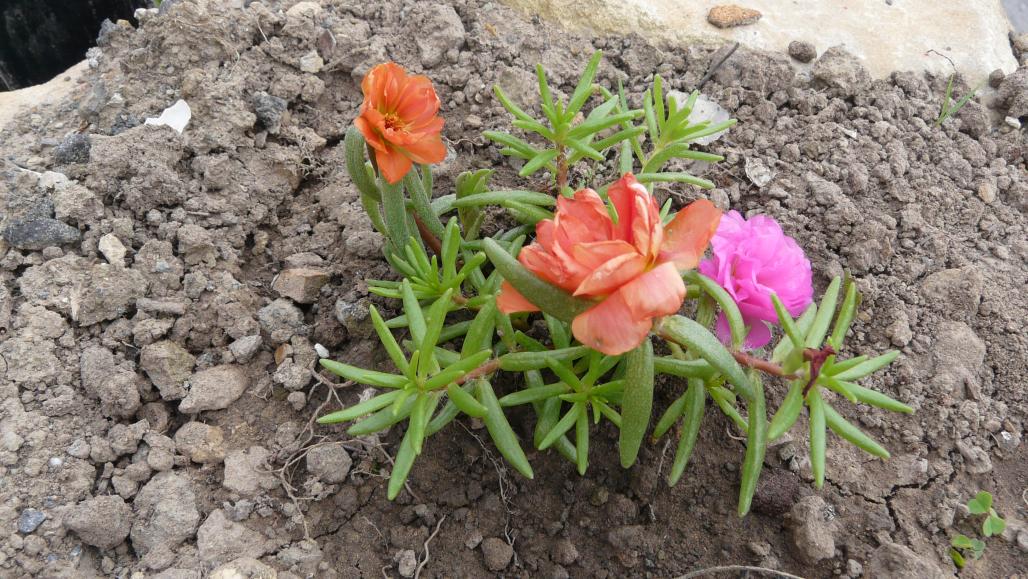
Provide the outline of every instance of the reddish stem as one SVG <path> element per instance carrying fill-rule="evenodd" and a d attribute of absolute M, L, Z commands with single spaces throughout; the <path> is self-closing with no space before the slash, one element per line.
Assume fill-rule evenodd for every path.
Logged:
<path fill-rule="evenodd" d="M 415 214 L 413 216 L 420 235 L 425 244 L 432 250 L 434 254 L 441 256 L 442 248 L 440 240 L 436 238 L 423 221 Z"/>
<path fill-rule="evenodd" d="M 789 379 L 795 379 L 799 377 L 797 374 L 787 374 L 780 365 L 774 363 L 742 352 L 733 352 L 732 354 L 735 359 L 740 365 L 758 370 L 768 374 Z"/>
<path fill-rule="evenodd" d="M 500 365 L 500 360 L 495 358 L 474 369 L 455 381 L 459 385 L 491 373 L 499 369 Z"/>

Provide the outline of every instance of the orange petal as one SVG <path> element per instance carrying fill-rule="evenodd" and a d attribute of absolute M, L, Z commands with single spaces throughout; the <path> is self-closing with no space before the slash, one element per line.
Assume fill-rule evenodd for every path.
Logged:
<path fill-rule="evenodd" d="M 558 257 L 548 252 L 536 242 L 523 248 L 518 255 L 519 262 L 537 276 L 568 291 L 573 291 L 577 284 L 572 285 L 569 281 L 571 277 Z"/>
<path fill-rule="evenodd" d="M 681 308 L 686 292 L 686 287 L 674 263 L 666 262 L 624 284 L 617 292 L 627 305 L 634 317 L 642 319 L 674 314 Z"/>
<path fill-rule="evenodd" d="M 633 211 L 630 226 L 632 243 L 640 253 L 648 257 L 656 257 L 663 239 L 663 229 L 655 199 L 641 185 L 637 184 L 631 188 L 636 195 L 633 199 Z"/>
<path fill-rule="evenodd" d="M 530 302 L 511 285 L 507 281 L 503 281 L 499 293 L 496 297 L 497 306 L 500 311 L 506 314 L 521 312 L 530 312 L 539 311 L 539 308 Z"/>
<path fill-rule="evenodd" d="M 404 147 L 404 149 L 413 161 L 423 164 L 439 163 L 445 159 L 447 152 L 446 145 L 442 142 L 439 133 L 422 139 Z"/>
<path fill-rule="evenodd" d="M 637 253 L 634 247 L 629 243 L 619 240 L 605 241 L 576 244 L 573 248 L 573 256 L 575 260 L 587 268 L 594 269 L 599 267 L 608 261 L 623 254 L 630 253 Z"/>
<path fill-rule="evenodd" d="M 381 115 L 373 109 L 369 109 L 360 116 L 354 120 L 355 125 L 364 137 L 367 143 L 373 148 L 380 151 L 385 151 L 387 147 L 376 129 L 380 124 L 376 122 L 376 118 L 381 118 Z"/>
<path fill-rule="evenodd" d="M 591 272 L 588 276 L 584 278 L 576 289 L 574 295 L 578 296 L 582 295 L 599 296 L 611 293 L 643 273 L 646 267 L 646 259 L 641 255 L 633 251 L 632 253 L 625 253 L 611 259 Z"/>
<path fill-rule="evenodd" d="M 632 315 L 631 311 L 619 293 L 616 293 L 575 318 L 572 323 L 573 334 L 582 344 L 608 355 L 618 355 L 633 349 L 643 341 L 653 325 L 649 319 L 640 319 Z"/>
<path fill-rule="evenodd" d="M 401 152 L 394 147 L 390 147 L 385 151 L 375 150 L 375 158 L 379 169 L 382 175 L 388 183 L 394 184 L 400 181 L 408 173 L 412 166 L 412 161 Z"/>
<path fill-rule="evenodd" d="M 615 238 L 629 242 L 633 242 L 632 225 L 636 208 L 635 199 L 639 194 L 649 195 L 645 189 L 635 178 L 631 173 L 626 173 L 623 177 L 609 187 L 607 193 L 618 215 L 618 222 L 614 227 Z"/>
<path fill-rule="evenodd" d="M 406 72 L 401 66 L 393 62 L 387 62 L 374 67 L 365 75 L 361 85 L 367 103 L 374 108 L 381 109 L 392 104 L 400 94 L 400 90 L 406 79 Z"/>
<path fill-rule="evenodd" d="M 661 261 L 673 261 L 680 271 L 691 269 L 696 266 L 717 229 L 722 213 L 714 204 L 707 200 L 701 199 L 690 204 L 677 213 L 674 218 L 665 229 L 660 255 Z"/>

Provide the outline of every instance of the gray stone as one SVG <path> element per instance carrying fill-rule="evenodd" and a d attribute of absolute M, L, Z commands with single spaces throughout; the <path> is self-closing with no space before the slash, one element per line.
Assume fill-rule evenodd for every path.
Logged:
<path fill-rule="evenodd" d="M 212 262 L 218 257 L 212 234 L 204 228 L 194 224 L 185 224 L 177 230 L 178 244 L 178 250 L 186 265 L 194 265 L 204 262 Z"/>
<path fill-rule="evenodd" d="M 1006 76 L 1000 85 L 997 94 L 996 103 L 1000 110 L 1009 116 L 1015 118 L 1028 117 L 1028 66 L 1022 66 L 1013 73 Z"/>
<path fill-rule="evenodd" d="M 148 422 L 144 419 L 130 425 L 120 424 L 116 424 L 109 430 L 107 438 L 110 444 L 112 450 L 116 456 L 120 456 L 136 452 L 139 443 L 150 428 Z"/>
<path fill-rule="evenodd" d="M 301 332 L 303 328 L 303 313 L 289 300 L 285 298 L 279 298 L 258 311 L 258 318 L 261 326 L 273 344 L 278 344 L 289 341 L 291 337 Z"/>
<path fill-rule="evenodd" d="M 252 95 L 251 100 L 257 120 L 257 128 L 265 130 L 272 134 L 278 134 L 280 130 L 283 116 L 288 107 L 288 101 L 279 97 L 271 95 L 264 91 L 260 91 Z"/>
<path fill-rule="evenodd" d="M 279 576 L 273 568 L 255 559 L 247 557 L 243 557 L 220 566 L 213 570 L 209 576 L 209 579 L 275 579 Z M 302 2 L 299 4 L 311 4 L 308 2 Z"/>
<path fill-rule="evenodd" d="M 893 543 L 888 543 L 876 548 L 868 564 L 868 576 L 877 579 L 906 579 L 910 578 L 927 579 L 944 579 L 952 575 L 944 573 L 933 561 L 923 558 L 907 547 Z"/>
<path fill-rule="evenodd" d="M 141 402 L 136 373 L 120 371 L 113 373 L 99 384 L 96 390 L 97 395 L 100 400 L 102 412 L 108 416 L 129 418 L 133 416 L 141 406 Z"/>
<path fill-rule="evenodd" d="M 79 536 L 81 540 L 87 544 L 104 550 L 113 549 L 122 543 L 130 533 L 132 521 L 132 510 L 120 496 L 108 495 L 88 499 L 70 508 L 64 518 L 64 525 Z"/>
<path fill-rule="evenodd" d="M 465 38 L 465 29 L 462 21 L 452 6 L 437 4 L 427 6 L 417 26 L 422 33 L 414 36 L 419 49 L 421 62 L 425 68 L 432 68 L 440 64 L 448 52 L 457 50 L 463 45 Z"/>
<path fill-rule="evenodd" d="M 258 558 L 267 552 L 266 542 L 261 534 L 239 523 L 229 520 L 220 508 L 211 513 L 197 531 L 197 549 L 201 560 L 206 563 L 216 565 L 243 556 Z"/>
<path fill-rule="evenodd" d="M 341 443 L 328 443 L 311 448 L 306 457 L 307 471 L 325 483 L 334 484 L 345 482 L 352 465 L 352 460 L 348 453 Z"/>
<path fill-rule="evenodd" d="M 514 550 L 507 542 L 495 537 L 485 538 L 481 544 L 485 564 L 488 569 L 495 572 L 502 571 L 508 566 L 514 555 Z"/>
<path fill-rule="evenodd" d="M 62 245 L 77 242 L 81 236 L 78 229 L 50 217 L 39 217 L 35 218 L 11 220 L 4 228 L 2 234 L 5 241 L 12 246 L 18 249 L 37 251 L 49 247 Z"/>
<path fill-rule="evenodd" d="M 90 135 L 75 133 L 67 137 L 58 145 L 54 148 L 53 153 L 54 160 L 59 164 L 85 163 L 90 160 L 91 142 Z"/>
<path fill-rule="evenodd" d="M 375 331 L 370 316 L 369 303 L 366 299 L 361 299 L 354 302 L 349 301 L 339 298 L 335 304 L 335 314 L 336 318 L 346 329 L 351 339 L 362 339 L 371 337 Z"/>
<path fill-rule="evenodd" d="M 147 375 L 160 392 L 162 398 L 166 400 L 179 400 L 185 396 L 184 383 L 190 378 L 196 358 L 176 343 L 169 341 L 162 341 L 142 347 L 140 358 L 140 367 Z"/>
<path fill-rule="evenodd" d="M 855 56 L 847 51 L 841 46 L 833 46 L 824 52 L 814 65 L 812 72 L 813 78 L 829 88 L 837 89 L 843 97 L 851 97 L 869 89 L 871 84 L 871 76 Z"/>
<path fill-rule="evenodd" d="M 229 350 L 237 362 L 246 362 L 259 350 L 263 342 L 262 336 L 258 335 L 245 336 L 234 341 L 229 346 Z"/>
<path fill-rule="evenodd" d="M 221 463 L 225 458 L 225 447 L 224 436 L 222 428 L 194 421 L 185 424 L 175 433 L 175 442 L 177 450 L 193 462 L 205 464 L 210 463 Z"/>
<path fill-rule="evenodd" d="M 406 549 L 397 553 L 394 559 L 397 564 L 397 572 L 403 577 L 413 577 L 416 571 L 417 565 L 417 557 L 415 552 L 410 549 Z"/>
<path fill-rule="evenodd" d="M 832 558 L 835 552 L 835 540 L 836 526 L 832 517 L 833 510 L 820 496 L 812 495 L 803 498 L 792 507 L 789 516 L 792 541 L 799 558 L 809 565 L 814 565 L 819 561 Z"/>
<path fill-rule="evenodd" d="M 136 515 L 130 534 L 132 545 L 137 554 L 145 556 L 153 552 L 155 556 L 170 552 L 183 542 L 194 535 L 200 516 L 195 504 L 196 498 L 189 482 L 185 477 L 171 472 L 164 472 L 158 474 L 139 491 L 133 503 Z"/>
<path fill-rule="evenodd" d="M 61 221 L 78 223 L 80 225 L 93 223 L 103 217 L 104 213 L 103 203 L 91 190 L 80 184 L 73 182 L 58 183 L 54 188 L 53 199 L 55 217 Z"/>
<path fill-rule="evenodd" d="M 271 454 L 267 449 L 259 446 L 253 446 L 246 450 L 234 450 L 225 457 L 225 461 L 223 486 L 233 492 L 246 496 L 252 496 L 261 491 L 271 490 L 277 486 L 278 482 L 275 476 L 265 470 Z"/>
<path fill-rule="evenodd" d="M 71 292 L 71 318 L 83 327 L 124 316 L 137 298 L 143 296 L 148 285 L 143 274 L 134 269 L 126 269 L 108 264 L 95 264 L 78 285 Z"/>
<path fill-rule="evenodd" d="M 243 368 L 237 365 L 221 365 L 194 374 L 189 380 L 190 386 L 189 391 L 180 404 L 178 411 L 189 414 L 194 414 L 207 410 L 220 410 L 226 408 L 243 394 L 249 385 L 249 378 Z"/>
<path fill-rule="evenodd" d="M 125 247 L 115 234 L 109 233 L 100 238 L 98 244 L 98 248 L 108 262 L 119 267 L 124 266 L 124 261 L 127 251 Z"/>
<path fill-rule="evenodd" d="M 18 531 L 24 534 L 28 534 L 34 532 L 43 522 L 47 517 L 44 513 L 36 509 L 28 508 L 23 510 L 18 520 Z"/>
<path fill-rule="evenodd" d="M 803 41 L 792 41 L 788 46 L 788 54 L 793 58 L 802 63 L 808 63 L 814 60 L 817 56 L 815 47 L 812 43 Z"/>

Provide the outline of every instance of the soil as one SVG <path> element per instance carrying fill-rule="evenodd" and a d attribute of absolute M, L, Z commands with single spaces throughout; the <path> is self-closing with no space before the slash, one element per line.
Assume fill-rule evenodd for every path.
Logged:
<path fill-rule="evenodd" d="M 708 148 L 728 158 L 714 167 L 689 167 L 718 183 L 709 193 L 683 186 L 657 189 L 680 203 L 705 195 L 721 206 L 773 215 L 809 253 L 819 291 L 834 275 L 853 274 L 864 298 L 848 344 L 849 355 L 901 348 L 899 361 L 867 384 L 915 407 L 907 417 L 836 401 L 836 408 L 891 449 L 890 461 L 875 460 L 830 436 L 828 482 L 820 492 L 811 485 L 804 423 L 769 450 L 753 513 L 741 520 L 734 512 L 743 444 L 727 419 L 709 412 L 688 475 L 673 489 L 664 483 L 673 450 L 663 442 L 645 448 L 633 470 L 619 467 L 613 429 L 598 430 L 585 477 L 555 453 L 528 452 L 537 477 L 527 481 L 503 463 L 479 423 L 460 421 L 431 438 L 396 503 L 384 498 L 390 455 L 402 432 L 354 440 L 311 419 L 368 394 L 312 374 L 319 343 L 336 359 L 383 368 L 387 358 L 371 338 L 368 303 L 393 312 L 397 304 L 368 295 L 366 280 L 389 276 L 380 245 L 343 167 L 342 137 L 360 103 L 359 79 L 373 65 L 390 58 L 433 78 L 442 100 L 450 156 L 437 170 L 437 192 L 450 189 L 459 171 L 494 166 L 494 187 L 524 186 L 513 163 L 479 135 L 483 129 L 510 127 L 490 88 L 499 82 L 517 102 L 530 103 L 538 61 L 566 94 L 593 49 L 605 50 L 599 81 L 640 95 L 656 71 L 675 89 L 690 91 L 719 56 L 707 47 L 654 46 L 638 35 L 585 39 L 490 2 L 253 2 L 241 10 L 213 0 L 165 0 L 163 14 L 145 17 L 139 28 L 108 27 L 80 85 L 62 102 L 33 109 L 2 130 L 4 219 L 0 244 L 0 575 L 10 576 L 296 577 L 458 576 L 669 577 L 715 565 L 756 565 L 807 577 L 946 577 L 956 572 L 946 552 L 952 535 L 975 532 L 975 521 L 960 504 L 988 489 L 1009 525 L 960 576 L 1023 578 L 1028 549 L 1028 451 L 1023 441 L 1028 423 L 1028 293 L 1026 138 L 1016 117 L 1028 114 L 1028 69 L 1024 68 L 935 128 L 946 79 L 902 71 L 876 81 L 844 50 L 828 50 L 807 74 L 796 73 L 787 55 L 738 50 L 701 89 L 741 122 Z M 193 111 L 185 132 L 141 124 L 181 98 Z M 678 380 L 662 379 L 658 412 L 684 387 Z M 514 428 L 530 439 L 531 415 L 513 412 Z M 772 408 L 785 393 L 781 384 L 769 383 Z"/>

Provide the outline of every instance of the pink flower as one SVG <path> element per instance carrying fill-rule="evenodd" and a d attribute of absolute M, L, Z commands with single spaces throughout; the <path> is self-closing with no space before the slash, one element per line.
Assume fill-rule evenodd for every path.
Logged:
<path fill-rule="evenodd" d="M 708 200 L 699 200 L 682 209 L 665 228 L 656 201 L 630 172 L 608 188 L 608 195 L 618 215 L 618 222 L 614 223 L 602 199 L 591 189 L 578 190 L 572 199 L 559 195 L 554 219 L 538 221 L 536 241 L 521 250 L 518 259 L 529 270 L 541 278 L 577 296 L 596 301 L 596 305 L 573 319 L 572 333 L 584 345 L 609 355 L 621 354 L 638 346 L 652 328 L 654 318 L 677 313 L 687 293 L 680 273 L 696 266 L 717 226 L 722 213 Z M 505 280 L 497 300 L 498 308 L 505 313 L 537 311 L 529 296 L 523 296 Z"/>
<path fill-rule="evenodd" d="M 777 318 L 771 299 L 772 294 L 776 295 L 791 315 L 796 316 L 810 304 L 813 293 L 810 262 L 794 239 L 784 234 L 779 224 L 772 218 L 760 215 L 747 220 L 736 210 L 724 215 L 711 242 L 712 257 L 701 262 L 698 269 L 700 273 L 715 280 L 734 298 L 749 329 L 744 345 L 750 349 L 760 348 L 769 342 L 772 335 L 766 322 L 775 323 Z M 722 341 L 728 343 L 730 334 L 726 318 L 722 313 L 717 322 L 717 332 Z"/>

